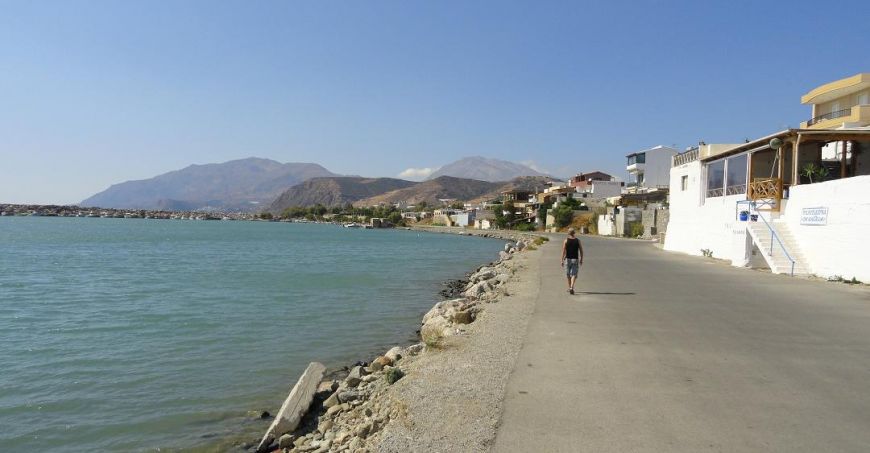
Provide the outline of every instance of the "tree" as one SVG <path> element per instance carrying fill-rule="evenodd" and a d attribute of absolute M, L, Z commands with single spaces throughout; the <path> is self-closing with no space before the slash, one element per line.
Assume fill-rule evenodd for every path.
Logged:
<path fill-rule="evenodd" d="M 391 212 L 388 217 L 387 215 L 387 220 L 394 225 L 404 225 L 404 222 L 401 213 L 397 212 Z"/>
<path fill-rule="evenodd" d="M 563 228 L 571 224 L 573 217 L 573 211 L 572 207 L 564 203 L 560 203 L 558 207 L 552 210 L 552 214 L 554 218 L 556 226 L 559 228 Z"/>
<path fill-rule="evenodd" d="M 459 210 L 460 209 L 464 209 L 464 203 L 460 201 L 455 201 L 451 206 L 451 208 Z"/>
<path fill-rule="evenodd" d="M 264 212 L 260 214 L 260 218 L 264 220 L 272 220 L 273 218 L 273 214 L 269 212 Z"/>
<path fill-rule="evenodd" d="M 508 225 L 512 225 L 516 220 L 516 212 L 515 214 L 516 209 L 513 201 L 509 201 L 504 204 L 503 208 L 506 212 L 505 219 Z"/>

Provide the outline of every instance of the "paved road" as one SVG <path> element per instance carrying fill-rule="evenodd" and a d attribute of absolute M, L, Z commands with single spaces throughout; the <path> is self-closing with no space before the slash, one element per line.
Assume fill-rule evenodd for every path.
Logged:
<path fill-rule="evenodd" d="M 582 238 L 587 254 L 575 297 L 567 294 L 558 264 L 561 241 L 551 241 L 543 248 L 540 296 L 521 351 L 507 387 L 505 407 L 495 444 L 495 452 L 746 452 L 870 452 L 870 292 L 866 288 L 798 279 L 731 267 L 709 260 L 660 251 L 647 243 L 600 238 Z"/>

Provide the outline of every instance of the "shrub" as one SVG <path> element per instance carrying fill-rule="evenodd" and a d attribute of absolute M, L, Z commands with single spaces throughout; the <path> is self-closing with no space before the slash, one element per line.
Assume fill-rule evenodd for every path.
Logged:
<path fill-rule="evenodd" d="M 384 375 L 386 382 L 391 385 L 395 383 L 405 375 L 401 369 L 397 368 L 390 368 Z"/>
<path fill-rule="evenodd" d="M 429 348 L 439 348 L 441 343 L 442 335 L 428 330 L 421 332 L 421 338 L 424 344 Z"/>

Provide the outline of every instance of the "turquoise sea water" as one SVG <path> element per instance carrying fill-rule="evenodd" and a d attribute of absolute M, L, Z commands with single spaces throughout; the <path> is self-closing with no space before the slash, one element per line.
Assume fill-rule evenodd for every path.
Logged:
<path fill-rule="evenodd" d="M 0 451 L 171 451 L 220 445 L 223 439 L 261 434 L 268 422 L 246 417 L 247 410 L 276 410 L 308 362 L 317 360 L 335 368 L 410 339 L 422 314 L 436 301 L 441 282 L 495 258 L 503 243 L 494 240 L 396 230 L 360 230 L 321 225 L 251 222 L 15 217 L 0 220 Z"/>

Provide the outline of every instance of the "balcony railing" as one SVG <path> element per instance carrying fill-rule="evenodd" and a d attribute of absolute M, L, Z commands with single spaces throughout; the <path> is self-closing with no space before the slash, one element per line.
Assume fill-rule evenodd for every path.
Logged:
<path fill-rule="evenodd" d="M 724 195 L 724 189 L 720 187 L 721 188 L 709 189 L 706 192 L 706 198 L 709 198 L 720 197 Z"/>
<path fill-rule="evenodd" d="M 747 197 L 751 200 L 759 200 L 768 199 L 781 200 L 782 198 L 783 186 L 782 179 L 778 178 L 757 178 L 750 182 Z"/>
<path fill-rule="evenodd" d="M 672 157 L 672 167 L 676 167 L 698 160 L 699 156 L 699 148 L 694 148 L 690 150 L 683 153 L 677 154 Z"/>
<path fill-rule="evenodd" d="M 851 107 L 846 109 L 840 110 L 821 115 L 813 118 L 807 122 L 807 126 L 811 126 L 820 122 L 831 119 L 843 117 L 851 115 Z"/>
<path fill-rule="evenodd" d="M 736 195 L 745 194 L 747 189 L 747 187 L 745 184 L 726 186 L 726 195 Z"/>

